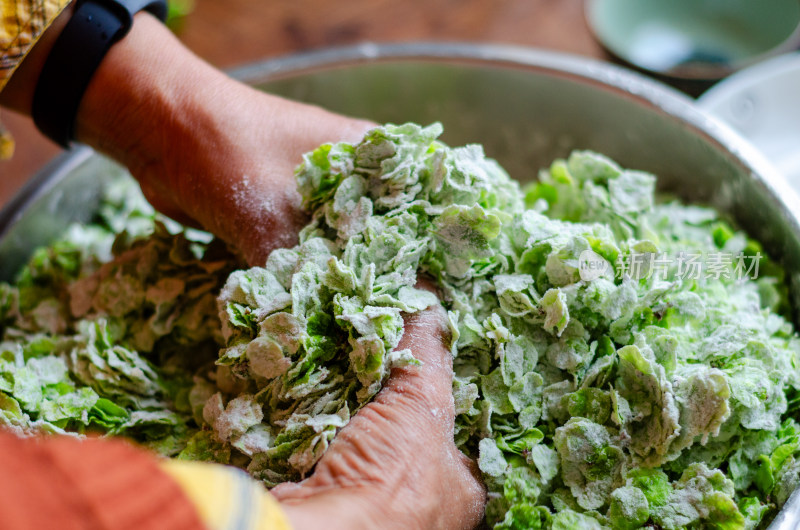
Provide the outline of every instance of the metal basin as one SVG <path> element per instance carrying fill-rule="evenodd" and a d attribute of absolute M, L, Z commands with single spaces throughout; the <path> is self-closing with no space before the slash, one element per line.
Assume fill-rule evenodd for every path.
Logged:
<path fill-rule="evenodd" d="M 452 145 L 478 142 L 515 177 L 523 181 L 534 178 L 538 169 L 575 148 L 593 149 L 614 158 L 624 166 L 649 171 L 659 176 L 659 187 L 690 201 L 714 205 L 753 237 L 761 241 L 772 256 L 781 260 L 789 273 L 795 309 L 800 306 L 800 199 L 747 142 L 720 122 L 696 109 L 689 98 L 643 77 L 604 63 L 548 52 L 508 47 L 455 44 L 405 44 L 397 45 L 364 45 L 281 58 L 239 69 L 233 75 L 261 89 L 324 106 L 332 110 L 384 122 L 443 122 L 446 131 L 444 140 Z M 34 249 L 58 236 L 71 221 L 87 221 L 96 204 L 104 183 L 122 170 L 84 147 L 63 154 L 33 180 L 0 215 L 0 279 L 10 279 Z M 796 493 L 770 528 L 795 528 L 800 499 Z"/>

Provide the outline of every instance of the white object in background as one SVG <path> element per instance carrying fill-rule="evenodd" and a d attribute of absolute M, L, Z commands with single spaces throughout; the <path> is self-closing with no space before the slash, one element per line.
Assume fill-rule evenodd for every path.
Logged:
<path fill-rule="evenodd" d="M 719 79 L 765 59 L 796 50 L 800 44 L 800 4 L 795 0 L 587 0 L 585 7 L 586 21 L 598 40 L 615 56 L 644 70 L 672 78 L 709 81 Z"/>
<path fill-rule="evenodd" d="M 729 124 L 754 144 L 786 178 L 795 189 L 800 191 L 800 52 L 780 56 L 740 71 L 711 88 L 698 99 L 698 105 Z"/>

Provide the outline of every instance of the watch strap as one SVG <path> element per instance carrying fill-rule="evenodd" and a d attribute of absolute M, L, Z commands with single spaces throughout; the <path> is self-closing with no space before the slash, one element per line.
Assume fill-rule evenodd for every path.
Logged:
<path fill-rule="evenodd" d="M 45 135 L 63 147 L 67 147 L 74 138 L 75 119 L 84 93 L 102 60 L 112 45 L 126 35 L 132 26 L 134 14 L 144 8 L 163 20 L 166 16 L 166 2 L 149 0 L 118 1 L 114 0 L 83 0 L 76 4 L 75 11 L 57 39 L 44 65 L 35 89 L 32 108 L 32 116 L 35 124 Z"/>

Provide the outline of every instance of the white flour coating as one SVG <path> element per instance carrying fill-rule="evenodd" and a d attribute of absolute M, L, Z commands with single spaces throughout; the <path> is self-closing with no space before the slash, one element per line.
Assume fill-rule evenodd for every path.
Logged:
<path fill-rule="evenodd" d="M 244 179 L 227 199 L 251 211 L 233 220 L 216 218 L 253 236 L 250 257 L 267 255 L 263 241 L 286 246 L 273 251 L 263 266 L 231 273 L 232 257 L 193 231 L 174 235 L 171 223 L 154 223 L 146 208 L 111 199 L 100 214 L 108 228 L 97 227 L 36 255 L 16 285 L 0 285 L 0 424 L 23 433 L 93 430 L 132 437 L 164 455 L 238 465 L 269 485 L 306 477 L 350 419 L 383 388 L 393 370 L 399 377 L 390 384 L 397 398 L 420 399 L 419 382 L 427 389 L 419 421 L 441 433 L 453 433 L 455 444 L 479 465 L 488 491 L 487 522 L 497 528 L 754 527 L 769 519 L 800 481 L 800 427 L 794 419 L 798 411 L 800 341 L 789 320 L 781 271 L 754 242 L 722 221 L 712 209 L 653 200 L 653 176 L 627 170 L 596 153 L 578 152 L 540 172 L 539 182 L 524 191 L 475 146 L 451 149 L 436 140 L 441 128 L 409 125 L 375 128 L 359 145 L 327 145 L 306 156 L 298 174 L 300 194 L 264 200 L 253 177 Z M 675 260 L 659 276 L 632 274 L 629 263 L 639 255 L 648 264 L 696 252 L 724 275 L 686 278 Z M 415 287 L 422 276 L 431 278 L 446 309 L 446 319 L 411 316 L 436 303 L 436 296 Z M 284 229 L 297 222 L 283 205 L 301 205 L 312 215 L 297 244 Z M 759 279 L 735 278 L 737 260 L 762 256 Z M 581 256 L 588 252 L 607 266 L 600 275 L 581 276 Z M 115 232 L 126 230 L 113 246 L 117 258 L 103 266 Z M 404 333 L 404 319 L 418 319 L 415 334 Z M 443 336 L 450 356 L 433 354 Z"/>

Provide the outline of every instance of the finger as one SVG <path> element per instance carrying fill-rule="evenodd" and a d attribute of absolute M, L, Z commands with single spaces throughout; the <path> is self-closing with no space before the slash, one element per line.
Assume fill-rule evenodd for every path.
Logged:
<path fill-rule="evenodd" d="M 407 376 L 428 378 L 438 380 L 443 378 L 447 380 L 451 374 L 452 368 L 452 357 L 449 350 L 452 334 L 449 324 L 447 314 L 443 307 L 438 303 L 418 313 L 404 315 L 404 333 L 396 349 L 410 349 L 416 358 L 432 369 L 421 371 L 412 369 L 408 370 L 398 369 L 392 373 L 393 378 L 401 380 Z M 420 277 L 415 287 L 440 296 L 433 281 L 425 277 Z"/>
<path fill-rule="evenodd" d="M 307 498 L 314 493 L 300 483 L 290 482 L 286 482 L 273 487 L 269 492 L 279 501 L 297 500 Z"/>
<path fill-rule="evenodd" d="M 449 345 L 451 334 L 447 314 L 443 307 L 437 304 L 417 313 L 409 315 L 404 315 L 404 328 L 403 335 L 396 349 L 410 349 L 416 358 L 426 365 L 429 365 L 436 369 L 436 373 L 432 374 L 428 371 L 423 371 L 423 376 L 432 375 L 437 376 L 440 371 L 452 371 L 452 356 L 449 350 Z M 397 374 L 401 376 L 407 373 L 418 375 L 418 371 L 410 370 L 398 370 Z"/>
<path fill-rule="evenodd" d="M 393 369 L 384 389 L 375 400 L 379 402 L 390 402 L 400 399 L 411 402 L 428 415 L 432 414 L 443 419 L 452 420 L 453 413 L 452 382 L 452 356 L 448 347 L 450 334 L 446 313 L 441 306 L 437 305 L 418 313 L 406 316 L 403 336 L 397 349 L 410 349 L 414 357 L 422 362 L 420 366 L 411 366 Z"/>
<path fill-rule="evenodd" d="M 484 518 L 484 514 L 487 501 L 487 490 L 482 478 L 476 462 L 459 452 L 458 457 L 461 461 L 461 484 L 463 484 L 463 491 L 464 497 L 460 506 L 464 507 L 460 515 L 460 522 L 457 526 L 461 528 L 476 528 Z M 485 528 L 485 526 L 480 526 L 480 528 Z"/>

